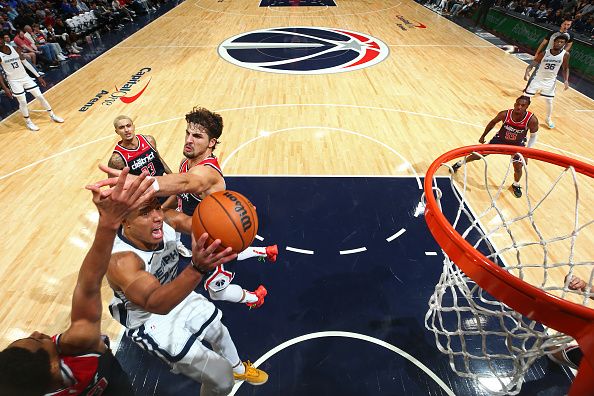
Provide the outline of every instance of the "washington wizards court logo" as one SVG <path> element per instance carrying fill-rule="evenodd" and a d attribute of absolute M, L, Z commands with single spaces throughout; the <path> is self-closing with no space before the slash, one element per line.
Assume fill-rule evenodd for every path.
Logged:
<path fill-rule="evenodd" d="M 275 73 L 294 74 L 321 74 L 336 73 L 356 70 L 372 66 L 384 60 L 389 55 L 389 50 L 386 44 L 372 36 L 343 29 L 312 27 L 284 27 L 258 30 L 240 34 L 224 41 L 218 48 L 219 55 L 224 59 L 236 65 L 255 70 Z"/>

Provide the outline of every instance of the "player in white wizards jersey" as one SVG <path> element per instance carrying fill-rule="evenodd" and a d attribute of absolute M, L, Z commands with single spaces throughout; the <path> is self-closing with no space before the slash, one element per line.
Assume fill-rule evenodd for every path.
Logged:
<path fill-rule="evenodd" d="M 242 362 L 227 329 L 221 322 L 222 313 L 207 299 L 194 291 L 204 276 L 216 267 L 236 258 L 229 248 L 217 254 L 216 250 L 220 244 L 219 239 L 208 247 L 204 246 L 209 235 L 205 234 L 193 244 L 191 264 L 178 274 L 177 265 L 179 257 L 174 230 L 191 233 L 191 217 L 171 209 L 164 214 L 158 201 L 154 199 L 125 218 L 116 238 L 107 275 L 108 282 L 114 291 L 114 298 L 110 304 L 110 311 L 113 317 L 127 328 L 126 334 L 141 347 L 166 362 L 175 373 L 181 373 L 202 384 L 201 396 L 227 395 L 231 390 L 235 379 L 258 385 L 265 383 L 268 377 L 266 373 L 253 367 L 250 362 Z M 212 346 L 213 351 L 202 344 L 203 339 Z"/>
<path fill-rule="evenodd" d="M 569 53 L 563 49 L 568 41 L 568 35 L 562 34 L 554 39 L 552 48 L 538 54 L 526 70 L 524 78 L 528 83 L 524 91 L 527 96 L 533 96 L 539 91 L 545 99 L 547 107 L 547 115 L 546 120 L 548 125 L 551 130 L 555 126 L 552 120 L 553 99 L 555 95 L 556 78 L 559 70 L 563 69 L 565 90 L 569 89 Z M 530 78 L 530 73 L 533 67 L 539 65 L 538 69 L 534 75 Z"/>
<path fill-rule="evenodd" d="M 60 123 L 65 121 L 54 113 L 50 105 L 42 94 L 35 81 L 29 76 L 25 70 L 26 67 L 37 79 L 42 86 L 47 86 L 44 80 L 39 74 L 22 55 L 18 50 L 8 45 L 2 40 L 0 40 L 0 85 L 9 98 L 15 97 L 19 104 L 19 109 L 25 120 L 27 128 L 33 131 L 37 131 L 40 129 L 29 119 L 29 112 L 26 99 L 26 92 L 30 92 L 39 101 L 49 114 L 51 120 Z"/>

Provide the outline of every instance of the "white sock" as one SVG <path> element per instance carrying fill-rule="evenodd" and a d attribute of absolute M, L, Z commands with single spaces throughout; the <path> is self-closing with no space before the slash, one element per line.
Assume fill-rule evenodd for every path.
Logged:
<path fill-rule="evenodd" d="M 548 123 L 551 120 L 553 107 L 553 99 L 551 98 L 545 98 L 546 108 L 546 119 Z"/>
<path fill-rule="evenodd" d="M 241 361 L 240 360 L 239 364 L 233 367 L 233 372 L 237 374 L 244 374 L 245 372 L 245 367 Z"/>
<path fill-rule="evenodd" d="M 513 184 L 514 186 L 519 187 L 520 187 L 520 183 L 519 182 L 515 182 L 514 180 Z"/>
<path fill-rule="evenodd" d="M 246 249 L 238 254 L 237 260 L 243 260 L 248 259 L 254 257 L 266 257 L 266 247 L 253 247 L 251 246 Z"/>
<path fill-rule="evenodd" d="M 219 291 L 208 290 L 210 295 L 211 299 L 219 301 L 226 301 L 238 303 L 252 303 L 257 301 L 258 297 L 253 293 L 241 288 L 239 285 L 231 284 L 226 287 L 226 288 Z"/>

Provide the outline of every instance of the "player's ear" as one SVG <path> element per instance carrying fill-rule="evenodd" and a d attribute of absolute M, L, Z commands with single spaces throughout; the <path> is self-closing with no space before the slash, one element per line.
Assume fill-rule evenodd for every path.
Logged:
<path fill-rule="evenodd" d="M 217 143 L 217 139 L 215 138 L 211 138 L 209 142 L 209 144 L 208 148 L 214 148 Z"/>

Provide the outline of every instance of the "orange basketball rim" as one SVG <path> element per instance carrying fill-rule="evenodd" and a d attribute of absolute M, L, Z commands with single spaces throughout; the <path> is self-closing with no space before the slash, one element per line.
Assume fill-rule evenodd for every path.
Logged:
<path fill-rule="evenodd" d="M 467 242 L 454 228 L 442 213 L 433 193 L 433 179 L 437 170 L 444 164 L 464 157 L 474 152 L 482 155 L 493 154 L 514 155 L 519 152 L 523 157 L 551 163 L 565 168 L 573 167 L 575 172 L 594 178 L 594 166 L 571 158 L 539 150 L 518 146 L 486 144 L 462 147 L 443 154 L 430 165 L 424 181 L 424 188 L 426 201 L 425 220 L 433 236 L 447 255 L 464 273 L 495 298 L 527 317 L 575 338 L 584 354 L 576 377 L 570 390 L 569 396 L 594 395 L 594 310 L 550 294 L 518 278 L 487 258 Z"/>

